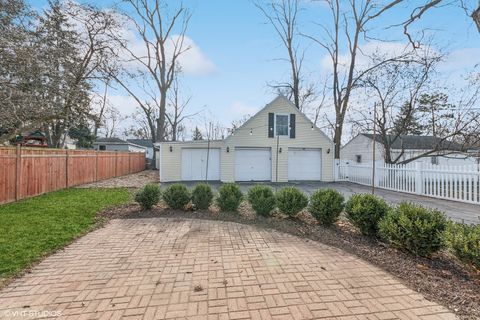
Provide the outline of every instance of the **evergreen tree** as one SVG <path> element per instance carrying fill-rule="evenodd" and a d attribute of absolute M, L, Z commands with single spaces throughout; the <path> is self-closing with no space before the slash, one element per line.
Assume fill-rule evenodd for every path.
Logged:
<path fill-rule="evenodd" d="M 448 95 L 441 93 L 436 92 L 431 94 L 422 94 L 418 101 L 419 105 L 418 110 L 423 120 L 426 133 L 435 136 L 440 136 L 443 134 L 448 133 L 448 129 L 446 124 L 446 120 L 451 119 L 453 115 L 452 111 L 453 105 L 448 102 Z"/>
<path fill-rule="evenodd" d="M 413 106 L 409 102 L 405 102 L 400 108 L 399 112 L 396 117 L 394 121 L 393 134 L 397 135 L 419 135 L 423 133 L 423 126 L 420 124 L 417 113 Z"/>
<path fill-rule="evenodd" d="M 203 140 L 203 136 L 198 127 L 196 126 L 193 132 L 192 138 L 194 139 L 192 140 Z"/>

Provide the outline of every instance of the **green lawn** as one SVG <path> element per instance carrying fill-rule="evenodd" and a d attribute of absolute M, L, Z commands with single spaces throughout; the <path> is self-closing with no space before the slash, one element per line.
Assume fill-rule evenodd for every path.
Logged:
<path fill-rule="evenodd" d="M 129 201 L 131 196 L 127 189 L 66 189 L 10 204 L 0 206 L 0 278 L 11 276 L 25 268 L 43 256 L 66 245 L 72 240 L 89 230 L 95 222 L 96 213 L 105 208 L 123 204 Z"/>

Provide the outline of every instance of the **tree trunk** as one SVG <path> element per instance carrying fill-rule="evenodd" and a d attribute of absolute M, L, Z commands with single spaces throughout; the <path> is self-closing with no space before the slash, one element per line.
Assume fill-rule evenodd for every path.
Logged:
<path fill-rule="evenodd" d="M 159 117 L 157 120 L 157 142 L 161 142 L 165 141 L 165 131 L 166 111 L 166 104 L 167 94 L 166 90 L 161 90 L 160 95 Z"/>
<path fill-rule="evenodd" d="M 335 149 L 335 159 L 340 159 L 341 142 L 343 127 L 343 120 L 341 121 L 339 121 L 343 118 L 338 118 L 337 116 L 337 121 L 335 129 L 334 137 Z"/>

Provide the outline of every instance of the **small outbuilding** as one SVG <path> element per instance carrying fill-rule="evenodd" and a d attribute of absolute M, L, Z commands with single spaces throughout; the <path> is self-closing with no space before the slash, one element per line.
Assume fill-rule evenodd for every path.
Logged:
<path fill-rule="evenodd" d="M 206 180 L 227 182 L 242 181 L 267 181 L 276 182 L 299 181 L 333 181 L 334 142 L 317 127 L 285 97 L 280 95 L 223 140 L 208 141 L 202 140 L 183 142 L 166 142 L 158 143 L 159 148 L 159 161 L 160 181 L 166 182 L 173 181 L 199 181 Z"/>
<path fill-rule="evenodd" d="M 93 144 L 93 149 L 101 151 L 119 151 L 140 152 L 147 152 L 147 147 L 129 142 L 115 137 L 110 138 L 100 138 L 96 140 Z"/>

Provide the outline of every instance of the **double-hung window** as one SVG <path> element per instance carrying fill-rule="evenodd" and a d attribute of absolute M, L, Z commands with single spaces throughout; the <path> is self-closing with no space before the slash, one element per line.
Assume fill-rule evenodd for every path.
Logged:
<path fill-rule="evenodd" d="M 275 134 L 278 136 L 288 136 L 289 134 L 289 115 L 287 114 L 276 114 L 275 117 Z"/>

